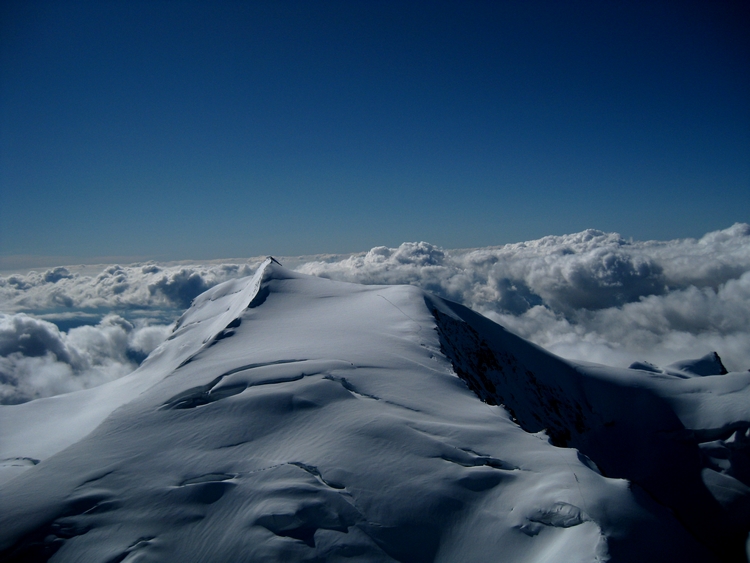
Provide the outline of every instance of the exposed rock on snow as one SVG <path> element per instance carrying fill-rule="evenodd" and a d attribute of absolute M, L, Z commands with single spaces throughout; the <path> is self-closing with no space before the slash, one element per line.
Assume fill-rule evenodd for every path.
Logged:
<path fill-rule="evenodd" d="M 535 562 L 667 560 L 690 561 L 744 561 L 750 498 L 750 372 L 685 378 L 656 369 L 619 369 L 569 363 L 514 335 L 480 315 L 410 286 L 364 286 L 301 275 L 267 260 L 254 276 L 219 284 L 196 298 L 171 335 L 133 374 L 97 388 L 0 408 L 0 558 L 4 561 L 394 561 Z M 701 370 L 688 364 L 669 369 Z"/>

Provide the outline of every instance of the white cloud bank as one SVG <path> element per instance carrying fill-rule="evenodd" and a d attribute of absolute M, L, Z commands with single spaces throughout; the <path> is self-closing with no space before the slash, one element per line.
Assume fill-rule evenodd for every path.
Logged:
<path fill-rule="evenodd" d="M 115 314 L 106 315 L 96 326 L 81 326 L 62 333 L 54 323 L 20 313 L 13 315 L 0 314 L 0 403 L 11 404 L 95 386 L 128 374 L 136 368 L 141 361 L 169 335 L 171 327 L 167 325 L 150 326 L 144 321 L 132 323 Z"/>
<path fill-rule="evenodd" d="M 130 309 L 187 308 L 193 298 L 218 283 L 234 278 L 251 275 L 260 261 L 244 264 L 199 265 L 166 267 L 151 263 L 126 266 L 114 265 L 105 267 L 98 275 L 87 275 L 76 272 L 75 268 L 58 267 L 42 273 L 33 271 L 25 275 L 16 274 L 0 278 L 0 309 L 6 312 L 35 310 Z"/>
<path fill-rule="evenodd" d="M 666 241 L 627 241 L 617 234 L 592 230 L 509 245 L 467 250 L 446 250 L 427 243 L 405 243 L 397 248 L 376 247 L 366 253 L 295 262 L 298 272 L 367 284 L 413 284 L 471 307 L 526 338 L 564 357 L 621 366 L 642 359 L 661 365 L 718 351 L 730 371 L 750 369 L 750 224 L 736 224 L 727 229 L 706 234 L 703 238 Z M 0 363 L 1 402 L 12 402 L 87 387 L 122 375 L 134 367 L 133 354 L 149 352 L 169 330 L 164 324 L 129 323 L 119 316 L 106 317 L 99 325 L 74 328 L 65 334 L 52 324 L 21 314 L 55 311 L 57 317 L 86 310 L 131 312 L 130 316 L 184 308 L 202 291 L 225 280 L 251 274 L 260 260 L 251 260 L 243 264 L 209 264 L 166 266 L 151 263 L 108 267 L 96 275 L 85 275 L 74 268 L 57 268 L 41 273 L 0 277 L 0 309 L 10 314 L 2 316 Z M 137 344 L 141 334 L 150 334 L 147 344 Z"/>

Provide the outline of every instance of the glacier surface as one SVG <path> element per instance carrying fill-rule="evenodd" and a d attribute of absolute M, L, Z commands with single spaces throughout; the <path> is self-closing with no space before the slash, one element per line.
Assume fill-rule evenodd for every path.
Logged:
<path fill-rule="evenodd" d="M 662 368 L 643 363 L 626 369 L 562 360 L 466 308 L 411 286 L 366 286 L 301 275 L 267 259 L 254 275 L 216 285 L 195 299 L 170 336 L 134 373 L 99 387 L 0 408 L 0 560 L 9 562 L 290 561 L 510 562 L 681 561 L 746 561 L 750 506 L 750 372 L 720 373 L 712 357 Z"/>

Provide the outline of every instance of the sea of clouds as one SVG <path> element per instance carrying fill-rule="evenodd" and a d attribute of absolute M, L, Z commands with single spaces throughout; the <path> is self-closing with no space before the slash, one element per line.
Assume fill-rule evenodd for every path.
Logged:
<path fill-rule="evenodd" d="M 634 241 L 596 230 L 495 247 L 455 250 L 444 249 L 425 242 L 404 243 L 397 248 L 378 247 L 355 255 L 289 259 L 285 262 L 302 273 L 367 284 L 412 284 L 468 306 L 562 357 L 623 366 L 642 359 L 661 366 L 717 350 L 729 371 L 750 369 L 750 225 L 738 223 L 727 229 L 706 234 L 703 238 L 665 241 Z M 79 266 L 0 277 L 0 360 L 0 403 L 16 403 L 97 385 L 126 374 L 167 337 L 173 322 L 194 297 L 221 281 L 252 274 L 261 259 L 252 259 L 240 264 L 159 265 L 155 263 L 107 266 L 93 274 Z"/>

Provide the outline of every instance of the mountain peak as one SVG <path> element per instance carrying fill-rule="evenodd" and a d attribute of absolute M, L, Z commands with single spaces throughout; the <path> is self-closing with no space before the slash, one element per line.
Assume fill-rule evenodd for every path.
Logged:
<path fill-rule="evenodd" d="M 679 361 L 671 364 L 666 367 L 669 368 L 697 376 L 726 375 L 728 372 L 723 364 L 721 359 L 717 352 L 713 351 L 700 358 L 696 359 Z"/>
<path fill-rule="evenodd" d="M 720 404 L 708 378 L 662 378 L 644 371 L 587 367 L 567 362 L 510 333 L 483 316 L 410 286 L 364 286 L 298 274 L 269 257 L 253 276 L 220 284 L 196 298 L 171 335 L 132 375 L 91 390 L 0 408 L 0 428 L 10 437 L 0 442 L 0 499 L 0 557 L 3 561 L 150 560 L 336 561 L 352 557 L 365 561 L 548 561 L 551 553 L 559 561 L 738 560 L 748 528 L 741 471 L 747 424 L 724 405 L 745 405 L 742 374 L 729 374 Z M 709 428 L 690 426 L 679 417 L 692 410 L 713 413 Z M 741 453 L 713 463 L 698 440 Z"/>

